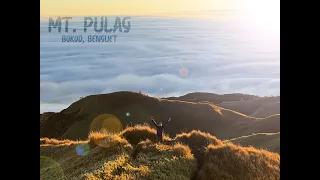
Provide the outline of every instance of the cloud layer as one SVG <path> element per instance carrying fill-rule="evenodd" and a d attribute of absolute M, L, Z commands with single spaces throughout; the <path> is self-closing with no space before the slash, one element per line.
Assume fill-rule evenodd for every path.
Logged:
<path fill-rule="evenodd" d="M 51 111 L 60 111 L 82 96 L 93 94 L 127 90 L 139 91 L 156 96 L 164 96 L 181 95 L 189 92 L 200 91 L 219 93 L 232 93 L 236 92 L 260 95 L 280 95 L 280 59 L 279 36 L 269 36 L 264 32 L 258 32 L 248 27 L 242 27 L 240 22 L 227 22 L 215 21 L 207 19 L 157 18 L 131 17 L 131 30 L 128 34 L 117 32 L 117 41 L 113 43 L 65 43 L 61 42 L 62 33 L 48 33 L 47 21 L 40 21 L 40 112 Z M 76 28 L 80 35 L 83 22 L 71 22 L 68 27 Z M 86 35 L 82 33 L 84 38 L 89 34 L 98 34 L 91 31 Z"/>

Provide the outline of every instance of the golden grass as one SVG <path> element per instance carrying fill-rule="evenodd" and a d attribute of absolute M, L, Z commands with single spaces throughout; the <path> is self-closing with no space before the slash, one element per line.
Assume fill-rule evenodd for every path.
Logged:
<path fill-rule="evenodd" d="M 175 155 L 179 157 L 179 156 L 182 157 L 192 158 L 193 156 L 191 152 L 191 149 L 187 146 L 180 143 L 177 143 L 173 145 L 172 150 L 174 154 Z"/>
<path fill-rule="evenodd" d="M 149 127 L 140 125 L 135 127 L 129 127 L 118 134 L 103 132 L 91 132 L 88 137 L 88 141 L 75 141 L 65 140 L 61 141 L 52 139 L 44 138 L 40 139 L 40 159 L 40 178 L 44 180 L 64 179 L 81 180 L 102 180 L 113 179 L 142 180 L 146 179 L 171 180 L 179 179 L 183 180 L 196 179 L 202 180 L 203 179 L 258 179 L 262 180 L 267 179 L 279 179 L 280 165 L 280 158 L 279 154 L 253 148 L 243 147 L 231 144 L 224 144 L 218 139 L 210 134 L 199 131 L 192 131 L 188 133 L 178 134 L 172 143 L 156 143 L 146 137 L 155 136 L 155 130 Z M 206 151 L 202 160 L 202 165 L 197 168 L 197 162 L 191 150 L 191 146 L 206 147 Z M 87 147 L 86 153 L 78 154 L 79 147 Z M 133 149 L 130 141 L 135 143 L 140 140 Z M 138 136 L 139 132 L 144 132 L 141 137 Z M 127 141 L 124 137 L 128 137 Z"/>
<path fill-rule="evenodd" d="M 138 125 L 131 127 L 129 126 L 120 133 L 120 136 L 123 137 L 128 140 L 129 143 L 133 145 L 137 145 L 140 141 L 143 141 L 148 139 L 152 141 L 152 142 L 156 142 L 157 141 L 156 130 L 146 125 Z M 163 139 L 166 141 L 172 140 L 168 136 L 164 134 Z"/>
<path fill-rule="evenodd" d="M 86 142 L 84 141 L 74 141 L 66 139 L 64 140 L 60 140 L 49 138 L 40 138 L 40 145 L 63 145 L 68 144 L 77 143 Z"/>
<path fill-rule="evenodd" d="M 88 137 L 89 141 L 89 143 L 90 147 L 94 147 L 93 148 L 97 146 L 105 147 L 109 147 L 119 145 L 121 146 L 125 145 L 129 145 L 128 141 L 127 140 L 122 138 L 117 134 L 105 132 L 90 132 Z"/>
<path fill-rule="evenodd" d="M 57 169 L 63 169 L 63 175 L 68 179 L 83 179 L 88 172 L 93 172 L 103 166 L 107 161 L 113 161 L 124 154 L 128 154 L 132 149 L 131 144 L 122 145 L 116 144 L 117 140 L 112 141 L 112 143 L 107 146 L 97 146 L 93 148 L 89 148 L 89 143 L 85 144 L 75 142 L 71 144 L 58 145 L 54 145 L 40 146 L 40 156 L 50 159 L 50 163 L 54 165 L 54 168 L 47 169 L 47 166 L 40 166 L 40 176 L 43 177 L 42 179 L 54 180 L 54 177 L 61 176 L 60 173 L 62 171 L 57 171 Z M 79 154 L 77 150 L 79 147 L 88 147 L 86 150 L 88 152 Z M 49 174 L 51 178 L 47 178 Z M 104 143 L 107 141 L 103 141 Z M 56 174 L 59 172 L 60 174 Z"/>
<path fill-rule="evenodd" d="M 142 153 L 146 154 L 149 153 L 153 153 L 159 155 L 163 153 L 165 153 L 170 154 L 174 156 L 179 157 L 193 158 L 193 156 L 189 147 L 180 143 L 176 143 L 172 145 L 168 145 L 159 143 L 154 143 L 147 139 L 146 141 L 142 141 L 136 146 L 131 155 L 133 159 L 137 159 L 139 154 Z"/>
<path fill-rule="evenodd" d="M 226 180 L 237 180 L 239 179 L 254 180 L 258 179 L 263 180 L 273 180 L 280 179 L 280 155 L 276 153 L 272 153 L 264 150 L 259 150 L 252 147 L 244 147 L 238 146 L 231 144 L 224 144 L 219 146 L 209 145 L 207 152 L 205 156 L 203 165 L 200 170 L 198 174 L 198 179 L 201 180 L 213 179 Z"/>
<path fill-rule="evenodd" d="M 198 130 L 194 130 L 186 134 L 185 132 L 180 134 L 176 135 L 175 140 L 176 141 L 183 143 L 187 145 L 192 148 L 195 147 L 205 147 L 210 144 L 217 145 L 223 144 L 221 140 L 217 139 L 216 137 L 211 135 L 212 134 L 202 132 Z"/>
<path fill-rule="evenodd" d="M 104 164 L 104 166 L 90 173 L 84 175 L 84 179 L 90 180 L 95 179 L 95 180 L 108 179 L 124 179 L 131 180 L 150 179 L 148 180 L 156 179 L 163 180 L 174 179 L 189 180 L 195 166 L 195 160 L 190 158 L 180 157 L 171 156 L 165 152 L 159 154 L 149 153 L 145 154 L 134 160 L 127 155 L 120 156 L 113 161 L 109 161 Z"/>

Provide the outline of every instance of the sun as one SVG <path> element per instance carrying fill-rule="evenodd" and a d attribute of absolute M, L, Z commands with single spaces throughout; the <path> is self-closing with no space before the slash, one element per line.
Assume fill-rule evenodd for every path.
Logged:
<path fill-rule="evenodd" d="M 256 27 L 272 33 L 276 33 L 280 32 L 280 0 L 239 0 L 237 4 L 240 10 L 241 16 L 253 26 L 257 26 Z"/>

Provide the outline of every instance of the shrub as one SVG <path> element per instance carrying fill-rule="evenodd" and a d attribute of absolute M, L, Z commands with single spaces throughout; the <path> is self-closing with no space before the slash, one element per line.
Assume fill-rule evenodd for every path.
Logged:
<path fill-rule="evenodd" d="M 131 155 L 134 159 L 136 159 L 138 154 L 141 153 L 153 153 L 159 155 L 163 153 L 170 154 L 174 156 L 179 157 L 193 158 L 193 156 L 189 147 L 185 145 L 178 143 L 177 143 L 173 145 L 159 144 L 151 142 L 148 138 L 146 141 L 142 141 L 139 143 L 137 145 Z"/>
<path fill-rule="evenodd" d="M 188 145 L 191 149 L 191 151 L 195 158 L 198 160 L 198 164 L 201 164 L 206 149 L 205 149 L 209 144 L 216 145 L 220 145 L 224 143 L 218 139 L 214 136 L 210 135 L 212 134 L 202 132 L 197 130 L 194 130 L 188 133 L 183 133 L 176 135 L 174 141 L 183 143 L 184 144 Z"/>
<path fill-rule="evenodd" d="M 223 144 L 222 141 L 221 141 L 214 136 L 210 135 L 212 134 L 202 132 L 198 130 L 194 130 L 189 133 L 183 133 L 176 135 L 175 140 L 176 141 L 180 142 L 187 145 L 192 148 L 205 147 L 209 145 L 210 144 L 216 145 L 220 145 Z"/>
<path fill-rule="evenodd" d="M 128 127 L 120 133 L 120 136 L 125 138 L 125 139 L 129 141 L 129 143 L 133 145 L 137 145 L 140 141 L 144 141 L 144 140 L 148 139 L 152 142 L 156 142 L 157 138 L 156 134 L 156 130 L 149 127 L 150 126 L 142 125 L 135 125 L 137 126 L 129 127 Z M 164 140 L 170 140 L 170 138 L 166 135 L 164 135 Z"/>
<path fill-rule="evenodd" d="M 280 179 L 280 158 L 279 154 L 273 153 L 263 150 L 259 150 L 252 147 L 243 147 L 230 144 L 225 145 L 220 145 L 216 146 L 212 145 L 209 145 L 204 159 L 204 163 L 200 170 L 198 174 L 198 179 L 201 180 L 211 179 L 228 180 L 244 179 L 251 180 L 258 179 L 262 180 L 266 179 L 271 180 Z"/>
<path fill-rule="evenodd" d="M 185 157 L 192 158 L 193 156 L 189 147 L 180 143 L 176 143 L 178 144 L 175 144 L 172 148 L 174 155 L 180 157 Z"/>
<path fill-rule="evenodd" d="M 105 132 L 91 132 L 88 137 L 89 141 L 88 143 L 90 147 L 90 149 L 92 149 L 98 146 L 104 149 L 113 150 L 117 150 L 128 147 L 130 148 L 131 146 L 128 142 L 128 141 L 120 137 L 116 134 Z"/>

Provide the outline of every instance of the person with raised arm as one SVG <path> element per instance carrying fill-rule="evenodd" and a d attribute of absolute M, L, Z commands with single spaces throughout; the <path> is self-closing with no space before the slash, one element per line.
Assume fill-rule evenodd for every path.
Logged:
<path fill-rule="evenodd" d="M 163 140 L 163 135 L 164 129 L 166 126 L 171 120 L 171 118 L 169 118 L 165 124 L 162 124 L 161 121 L 158 125 L 157 123 L 152 116 L 151 119 L 157 130 L 157 140 L 158 142 L 162 142 Z"/>

